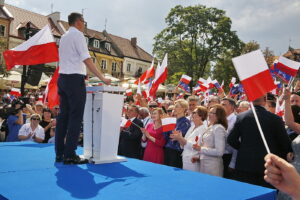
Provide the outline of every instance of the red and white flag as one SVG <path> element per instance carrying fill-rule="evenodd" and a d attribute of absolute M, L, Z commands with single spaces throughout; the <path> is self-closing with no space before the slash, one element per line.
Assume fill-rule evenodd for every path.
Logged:
<path fill-rule="evenodd" d="M 147 69 L 134 83 L 134 84 L 138 84 L 138 82 L 145 83 L 147 80 L 155 75 L 154 63 L 154 59 L 153 58 L 150 68 Z"/>
<path fill-rule="evenodd" d="M 231 88 L 235 85 L 236 81 L 236 78 L 234 77 L 233 76 L 229 85 L 230 89 Z"/>
<path fill-rule="evenodd" d="M 39 95 L 38 100 L 38 101 L 43 102 L 44 98 L 43 99 L 43 95 Z"/>
<path fill-rule="evenodd" d="M 280 70 L 286 73 L 287 74 L 292 76 L 295 77 L 297 73 L 300 66 L 300 62 L 297 62 L 289 59 L 282 56 L 280 56 L 277 64 L 276 67 Z"/>
<path fill-rule="evenodd" d="M 28 40 L 24 42 L 18 46 L 10 50 L 3 51 L 3 55 L 6 63 L 7 70 L 11 70 L 15 65 L 34 65 L 53 62 L 57 62 L 59 59 L 58 50 L 57 46 L 50 29 L 49 25 L 47 25 Z"/>
<path fill-rule="evenodd" d="M 162 126 L 163 132 L 166 132 L 175 130 L 176 126 L 176 118 L 168 117 L 170 118 L 163 118 L 162 121 Z"/>
<path fill-rule="evenodd" d="M 161 66 L 159 66 L 156 70 L 156 72 L 154 80 L 153 80 L 151 88 L 149 92 L 150 96 L 154 97 L 159 86 L 162 82 L 163 83 L 167 78 L 168 67 L 167 69 L 168 61 L 168 54 L 165 54 L 165 56 L 162 62 Z"/>
<path fill-rule="evenodd" d="M 280 106 L 280 103 L 279 98 L 277 98 L 275 110 L 275 114 L 281 117 L 284 115 L 284 101 Z"/>
<path fill-rule="evenodd" d="M 146 100 L 149 96 L 148 91 L 144 90 L 142 91 L 142 95 Z"/>
<path fill-rule="evenodd" d="M 21 92 L 20 89 L 16 88 L 12 88 L 9 94 L 12 95 L 16 97 L 20 97 L 21 96 Z"/>
<path fill-rule="evenodd" d="M 132 96 L 133 94 L 132 89 L 128 89 L 125 91 L 125 95 L 128 96 Z"/>
<path fill-rule="evenodd" d="M 276 86 L 268 68 L 267 64 L 260 49 L 255 51 L 251 52 L 238 57 L 233 58 L 232 60 L 240 80 L 244 88 L 244 90 L 247 96 L 249 101 L 252 101 L 264 95 L 268 92 L 277 87 Z"/>
<path fill-rule="evenodd" d="M 131 120 L 124 119 L 121 123 L 121 127 L 125 128 L 129 128 L 131 126 L 132 122 Z"/>
<path fill-rule="evenodd" d="M 57 67 L 50 81 L 47 86 L 47 88 L 45 92 L 45 100 L 46 98 L 48 102 L 47 106 L 51 109 L 55 106 L 59 105 L 60 103 L 60 98 L 58 92 L 58 88 L 57 83 L 59 75 L 59 67 Z"/>

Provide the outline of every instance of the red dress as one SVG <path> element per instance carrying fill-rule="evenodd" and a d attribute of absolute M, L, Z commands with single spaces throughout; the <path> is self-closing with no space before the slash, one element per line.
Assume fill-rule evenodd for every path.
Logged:
<path fill-rule="evenodd" d="M 154 123 L 150 123 L 146 126 L 146 130 L 148 131 L 151 136 L 155 138 L 155 142 L 152 142 L 152 141 L 148 139 L 147 141 L 147 145 L 145 149 L 143 160 L 155 163 L 162 164 L 164 163 L 164 150 L 163 148 L 166 142 L 163 134 L 162 127 L 158 128 L 159 129 L 154 129 Z"/>

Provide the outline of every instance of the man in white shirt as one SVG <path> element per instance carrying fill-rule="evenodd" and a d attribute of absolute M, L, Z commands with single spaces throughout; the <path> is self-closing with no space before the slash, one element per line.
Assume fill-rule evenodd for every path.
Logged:
<path fill-rule="evenodd" d="M 235 111 L 236 105 L 235 100 L 234 100 L 230 98 L 223 98 L 221 102 L 221 106 L 222 104 L 225 109 L 228 123 L 228 126 L 226 134 L 226 142 L 225 151 L 223 157 L 224 170 L 223 174 L 224 178 L 231 178 L 231 174 L 229 168 L 228 168 L 231 161 L 233 152 L 236 151 L 236 150 L 231 147 L 227 142 L 227 138 L 229 133 L 232 129 L 236 121 L 236 116 Z M 233 167 L 234 169 L 234 166 Z"/>
<path fill-rule="evenodd" d="M 55 142 L 56 158 L 56 162 L 60 162 L 64 161 L 64 164 L 82 164 L 87 162 L 87 160 L 83 159 L 76 155 L 75 151 L 77 147 L 81 124 L 83 119 L 84 108 L 86 99 L 86 89 L 85 85 L 86 67 L 106 84 L 110 84 L 111 80 L 105 78 L 92 62 L 83 32 L 85 28 L 85 23 L 82 15 L 78 13 L 71 13 L 68 17 L 68 22 L 70 26 L 69 30 L 61 37 L 59 51 L 59 65 L 58 92 L 60 96 L 60 112 L 57 119 Z"/>

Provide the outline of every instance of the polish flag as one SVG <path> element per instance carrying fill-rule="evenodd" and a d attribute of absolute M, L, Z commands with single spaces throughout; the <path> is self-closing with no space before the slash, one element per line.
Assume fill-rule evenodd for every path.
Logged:
<path fill-rule="evenodd" d="M 232 60 L 238 75 L 244 88 L 244 90 L 247 96 L 249 101 L 252 101 L 264 95 L 268 92 L 277 87 L 276 86 L 271 75 L 266 62 L 262 53 L 260 49 L 255 51 L 251 52 L 238 57 L 233 58 Z"/>
<path fill-rule="evenodd" d="M 162 82 L 163 83 L 167 78 L 168 67 L 167 69 L 168 61 L 168 54 L 165 54 L 165 56 L 160 67 L 156 69 L 156 72 L 155 77 L 153 81 L 152 86 L 149 92 L 150 96 L 154 97 L 159 86 Z"/>
<path fill-rule="evenodd" d="M 230 89 L 231 88 L 235 85 L 236 81 L 236 78 L 234 77 L 233 76 L 229 85 Z"/>
<path fill-rule="evenodd" d="M 166 132 L 175 130 L 176 126 L 176 118 L 168 117 L 170 118 L 163 118 L 162 121 L 162 126 L 163 132 Z"/>
<path fill-rule="evenodd" d="M 132 122 L 131 120 L 124 119 L 121 124 L 121 127 L 125 128 L 129 128 L 131 126 Z"/>
<path fill-rule="evenodd" d="M 142 92 L 142 96 L 146 99 L 147 99 L 149 95 L 148 96 L 148 91 L 144 90 Z"/>
<path fill-rule="evenodd" d="M 281 106 L 280 104 L 279 99 L 280 98 L 277 98 L 275 110 L 275 114 L 281 117 L 284 115 L 284 101 Z"/>
<path fill-rule="evenodd" d="M 154 59 L 153 58 L 150 68 L 145 71 L 139 78 L 140 79 L 137 79 L 134 83 L 134 84 L 138 84 L 139 80 L 141 83 L 145 83 L 147 80 L 155 75 L 154 63 Z"/>
<path fill-rule="evenodd" d="M 128 96 L 132 96 L 133 94 L 131 89 L 127 89 L 125 92 L 125 95 Z"/>
<path fill-rule="evenodd" d="M 15 65 L 34 65 L 53 62 L 57 62 L 59 59 L 57 46 L 50 29 L 49 25 L 47 25 L 28 40 L 24 42 L 18 46 L 10 50 L 3 51 L 3 55 L 6 63 L 7 70 L 11 70 Z"/>
<path fill-rule="evenodd" d="M 38 100 L 38 101 L 43 102 L 43 95 L 39 95 Z"/>
<path fill-rule="evenodd" d="M 50 81 L 47 86 L 47 93 L 45 95 L 46 100 L 47 98 L 48 103 L 48 107 L 51 109 L 55 106 L 59 105 L 60 103 L 60 98 L 58 92 L 58 88 L 57 83 L 59 75 L 59 67 L 57 67 Z"/>
<path fill-rule="evenodd" d="M 14 88 L 12 88 L 9 94 L 17 97 L 20 97 L 21 95 L 20 89 Z"/>
<path fill-rule="evenodd" d="M 205 92 L 209 87 L 208 83 L 207 85 L 207 80 L 203 79 L 204 78 L 199 78 L 198 82 L 197 82 L 199 86 L 201 89 L 201 91 Z"/>
<path fill-rule="evenodd" d="M 294 77 L 295 77 L 297 73 L 300 66 L 300 62 L 297 62 L 286 58 L 282 56 L 280 56 L 277 64 L 276 67 L 277 68 L 282 71 L 289 75 L 293 76 Z"/>

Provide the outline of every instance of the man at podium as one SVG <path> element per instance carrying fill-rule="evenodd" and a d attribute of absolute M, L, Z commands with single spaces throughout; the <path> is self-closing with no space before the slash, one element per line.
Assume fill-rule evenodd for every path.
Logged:
<path fill-rule="evenodd" d="M 82 122 L 86 98 L 86 88 L 85 83 L 86 67 L 98 77 L 106 84 L 110 84 L 111 80 L 104 77 L 101 72 L 97 70 L 96 66 L 94 65 L 90 56 L 85 38 L 83 34 L 85 27 L 85 23 L 82 15 L 78 13 L 71 13 L 68 17 L 68 22 L 70 26 L 69 30 L 61 37 L 59 51 L 59 65 L 58 92 L 60 96 L 60 113 L 57 119 L 55 142 L 56 162 L 64 162 L 64 164 L 80 164 L 87 163 L 88 161 L 79 157 L 75 152 L 77 145 L 80 132 L 80 127 Z"/>

